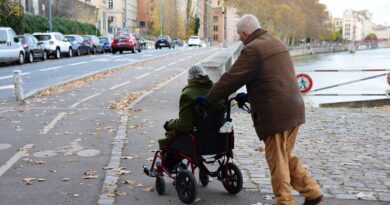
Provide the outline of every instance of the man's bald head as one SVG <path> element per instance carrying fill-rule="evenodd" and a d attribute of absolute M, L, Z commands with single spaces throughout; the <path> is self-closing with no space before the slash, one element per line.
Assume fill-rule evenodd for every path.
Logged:
<path fill-rule="evenodd" d="M 240 40 L 245 44 L 246 41 L 251 34 L 257 30 L 261 28 L 260 24 L 258 20 L 254 15 L 250 14 L 246 14 L 241 17 L 236 26 L 237 27 L 237 31 L 240 36 Z"/>

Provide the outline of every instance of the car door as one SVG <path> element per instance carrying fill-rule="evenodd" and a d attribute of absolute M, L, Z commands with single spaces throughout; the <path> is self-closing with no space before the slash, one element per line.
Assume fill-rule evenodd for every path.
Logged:
<path fill-rule="evenodd" d="M 69 45 L 66 39 L 62 34 L 58 34 L 60 39 L 61 46 L 61 50 L 64 52 L 68 52 L 69 48 Z"/>
<path fill-rule="evenodd" d="M 11 55 L 10 56 L 10 60 L 14 60 L 18 59 L 21 46 L 21 44 L 18 40 L 16 43 L 15 39 L 17 39 L 17 35 L 16 34 L 13 30 L 9 29 L 8 31 L 9 35 L 8 34 L 9 39 L 9 43 L 10 47 L 9 46 L 9 51 Z"/>
<path fill-rule="evenodd" d="M 43 49 L 41 45 L 39 43 L 37 39 L 33 36 L 29 36 L 29 40 L 31 41 L 31 45 L 33 46 L 34 52 L 34 57 L 38 58 L 42 57 L 43 53 Z"/>

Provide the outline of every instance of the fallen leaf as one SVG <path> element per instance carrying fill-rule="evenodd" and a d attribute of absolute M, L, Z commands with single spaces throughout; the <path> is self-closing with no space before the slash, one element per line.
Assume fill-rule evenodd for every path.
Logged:
<path fill-rule="evenodd" d="M 125 184 L 134 185 L 136 182 L 133 180 L 125 180 L 121 183 Z"/>
<path fill-rule="evenodd" d="M 154 191 L 154 187 L 152 186 L 144 189 L 141 189 L 145 192 L 153 192 Z"/>
<path fill-rule="evenodd" d="M 148 161 L 153 161 L 154 157 L 151 157 L 146 160 Z"/>
<path fill-rule="evenodd" d="M 265 150 L 263 146 L 259 146 L 261 147 L 257 147 L 255 150 L 255 151 L 262 152 Z"/>
<path fill-rule="evenodd" d="M 116 192 L 116 196 L 126 196 L 128 194 L 125 192 Z"/>
<path fill-rule="evenodd" d="M 26 184 L 27 185 L 32 185 L 32 181 L 36 180 L 36 178 L 24 178 L 23 180 Z"/>
<path fill-rule="evenodd" d="M 34 162 L 34 164 L 41 165 L 46 163 L 46 162 L 42 160 L 38 160 Z"/>
<path fill-rule="evenodd" d="M 133 156 L 123 156 L 119 158 L 122 159 L 129 159 L 130 160 L 134 158 Z"/>
<path fill-rule="evenodd" d="M 37 181 L 40 182 L 46 181 L 46 179 L 44 178 L 38 178 Z"/>
<path fill-rule="evenodd" d="M 62 181 L 70 181 L 70 178 L 64 178 L 62 179 L 60 180 Z"/>
<path fill-rule="evenodd" d="M 87 170 L 84 172 L 84 176 L 83 179 L 94 179 L 98 178 L 97 172 L 93 170 Z"/>
<path fill-rule="evenodd" d="M 109 197 L 115 197 L 115 193 L 111 192 L 105 194 Z"/>
<path fill-rule="evenodd" d="M 73 197 L 79 197 L 81 195 L 77 194 L 73 194 Z"/>
<path fill-rule="evenodd" d="M 266 200 L 273 200 L 274 198 L 275 197 L 271 195 L 267 195 L 263 198 Z"/>
<path fill-rule="evenodd" d="M 103 166 L 103 170 L 110 170 L 114 169 L 114 167 L 108 166 L 104 167 Z"/>

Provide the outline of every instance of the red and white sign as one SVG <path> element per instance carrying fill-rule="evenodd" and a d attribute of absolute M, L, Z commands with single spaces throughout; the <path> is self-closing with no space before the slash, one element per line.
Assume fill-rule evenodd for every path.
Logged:
<path fill-rule="evenodd" d="M 313 85 L 313 82 L 310 76 L 306 74 L 299 74 L 295 77 L 297 77 L 298 86 L 300 90 L 300 92 L 304 94 L 305 93 L 309 92 L 311 89 Z"/>
<path fill-rule="evenodd" d="M 390 73 L 388 73 L 387 78 L 388 85 L 390 85 Z"/>

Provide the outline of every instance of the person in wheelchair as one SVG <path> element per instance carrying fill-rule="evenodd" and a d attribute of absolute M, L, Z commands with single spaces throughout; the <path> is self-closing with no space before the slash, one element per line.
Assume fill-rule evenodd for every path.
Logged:
<path fill-rule="evenodd" d="M 188 83 L 182 90 L 179 103 L 179 117 L 165 122 L 164 127 L 166 131 L 164 138 L 158 140 L 160 150 L 164 150 L 172 140 L 174 138 L 182 133 L 192 132 L 194 127 L 195 108 L 194 104 L 197 97 L 198 96 L 207 94 L 211 88 L 213 84 L 209 77 L 201 66 L 195 65 L 189 69 L 188 74 Z M 165 157 L 165 162 L 166 168 L 173 171 L 181 160 L 176 158 L 168 153 Z M 222 110 L 226 109 L 225 108 L 222 100 L 221 102 L 213 103 L 213 107 L 214 106 Z"/>

